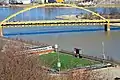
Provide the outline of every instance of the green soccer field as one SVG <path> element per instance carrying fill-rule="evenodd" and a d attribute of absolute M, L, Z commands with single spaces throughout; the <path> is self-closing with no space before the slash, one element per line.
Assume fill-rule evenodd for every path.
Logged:
<path fill-rule="evenodd" d="M 84 58 L 77 58 L 71 55 L 60 53 L 59 52 L 59 57 L 61 64 L 61 68 L 59 69 L 64 70 L 71 69 L 77 67 L 82 67 L 86 66 L 101 63 L 96 61 L 86 59 Z M 58 59 L 58 53 L 50 53 L 48 54 L 40 55 L 40 61 L 41 61 L 43 65 L 54 69 L 58 69 L 57 65 Z"/>

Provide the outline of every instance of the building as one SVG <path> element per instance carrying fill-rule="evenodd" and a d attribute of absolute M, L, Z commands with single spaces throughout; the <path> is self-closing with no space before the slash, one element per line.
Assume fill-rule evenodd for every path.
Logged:
<path fill-rule="evenodd" d="M 56 2 L 56 0 L 48 0 L 48 3 L 52 3 Z"/>
<path fill-rule="evenodd" d="M 44 3 L 42 4 L 47 3 L 57 3 L 55 2 L 60 3 L 64 2 L 64 0 L 63 0 L 35 0 L 39 3 Z"/>
<path fill-rule="evenodd" d="M 1 3 L 9 4 L 9 0 L 0 0 L 0 4 Z"/>
<path fill-rule="evenodd" d="M 61 3 L 65 1 L 63 0 L 56 0 L 57 3 Z"/>
<path fill-rule="evenodd" d="M 24 4 L 29 4 L 33 1 L 29 0 L 22 0 L 20 1 Z"/>
<path fill-rule="evenodd" d="M 34 1 L 32 0 L 9 0 L 9 3 L 12 4 L 29 4 Z"/>
<path fill-rule="evenodd" d="M 34 0 L 34 2 L 39 3 L 43 3 L 41 4 L 48 3 L 48 0 Z"/>

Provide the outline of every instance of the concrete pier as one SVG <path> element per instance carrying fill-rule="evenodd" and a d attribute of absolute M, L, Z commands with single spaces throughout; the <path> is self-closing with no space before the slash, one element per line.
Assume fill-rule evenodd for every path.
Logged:
<path fill-rule="evenodd" d="M 4 36 L 3 35 L 2 26 L 0 29 L 0 37 Z"/>
<path fill-rule="evenodd" d="M 108 23 L 107 22 L 104 26 L 104 30 L 106 31 L 110 31 L 110 24 Z"/>

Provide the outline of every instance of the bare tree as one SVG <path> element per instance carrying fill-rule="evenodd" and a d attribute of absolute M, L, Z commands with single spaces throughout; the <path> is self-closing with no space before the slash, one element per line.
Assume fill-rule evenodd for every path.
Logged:
<path fill-rule="evenodd" d="M 5 50 L 3 51 L 5 52 L 1 52 L 0 55 L 0 80 L 44 80 L 46 78 L 47 80 L 47 72 L 45 72 L 43 68 L 40 65 L 39 59 L 38 56 L 30 56 L 27 54 L 22 54 L 21 50 L 22 51 L 24 47 L 24 45 L 23 44 L 19 44 L 19 47 L 18 44 L 10 42 L 7 45 Z"/>

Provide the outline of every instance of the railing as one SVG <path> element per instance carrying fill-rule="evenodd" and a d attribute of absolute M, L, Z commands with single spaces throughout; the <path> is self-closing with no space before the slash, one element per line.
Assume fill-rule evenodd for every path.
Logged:
<path fill-rule="evenodd" d="M 113 60 L 115 59 L 110 60 L 108 59 L 104 59 L 96 57 L 83 54 L 80 55 L 84 58 L 86 58 L 92 60 L 103 62 L 103 59 L 105 63 L 112 63 L 110 64 L 117 66 L 115 65 L 120 65 L 120 62 Z M 58 52 L 69 54 L 74 56 L 74 53 L 70 51 L 62 50 L 61 50 Z"/>

